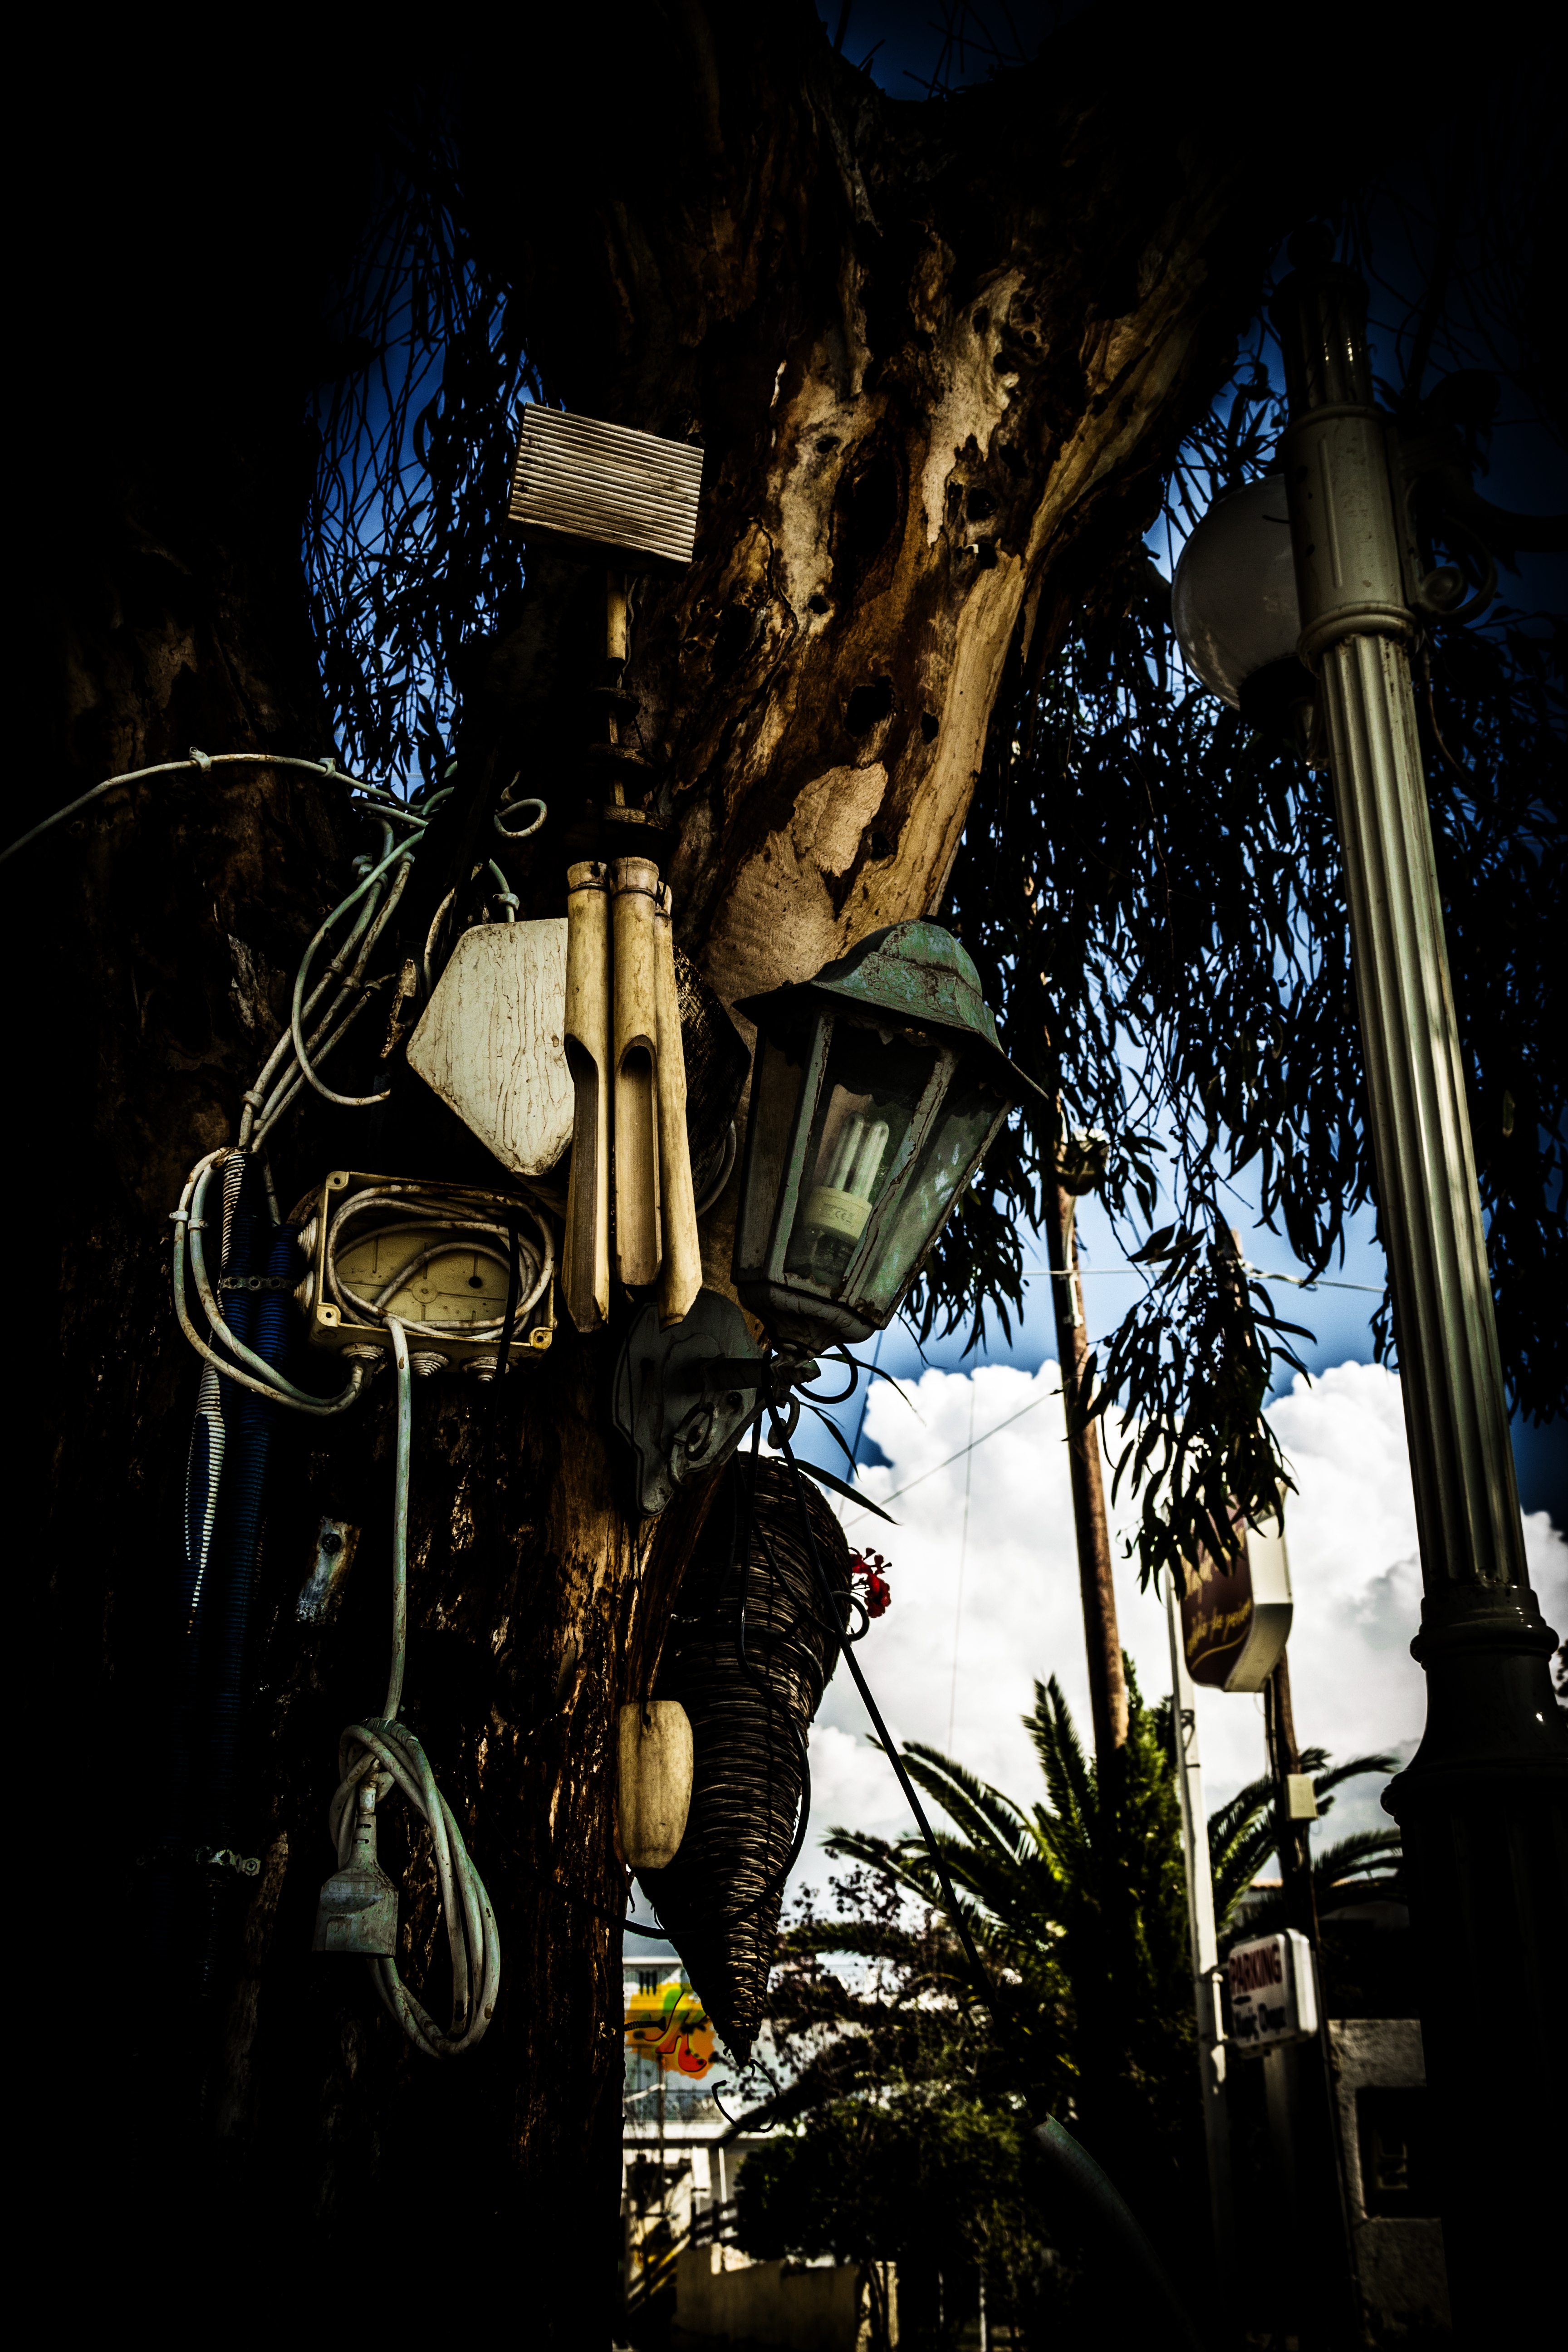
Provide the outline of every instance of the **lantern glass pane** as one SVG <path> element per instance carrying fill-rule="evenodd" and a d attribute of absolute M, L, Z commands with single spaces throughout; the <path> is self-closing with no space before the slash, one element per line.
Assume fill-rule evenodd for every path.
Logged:
<path fill-rule="evenodd" d="M 786 1172 L 790 1140 L 805 1075 L 805 1062 L 795 1060 L 775 1042 L 763 1037 L 759 1043 L 750 1103 L 745 1179 L 734 1257 L 736 1269 L 760 1269 L 765 1264 L 774 1213 Z"/>
<path fill-rule="evenodd" d="M 839 1016 L 835 1023 L 823 1083 L 807 1145 L 803 1179 L 784 1267 L 785 1276 L 817 1286 L 836 1297 L 874 1207 L 886 1190 L 936 1063 L 936 1045 L 861 1025 Z"/>
<path fill-rule="evenodd" d="M 890 1313 L 917 1274 L 921 1263 L 1006 1107 L 1003 1096 L 976 1074 L 961 1072 L 951 1087 L 903 1190 L 901 1200 L 867 1275 L 861 1293 L 866 1302 L 882 1314 Z"/>

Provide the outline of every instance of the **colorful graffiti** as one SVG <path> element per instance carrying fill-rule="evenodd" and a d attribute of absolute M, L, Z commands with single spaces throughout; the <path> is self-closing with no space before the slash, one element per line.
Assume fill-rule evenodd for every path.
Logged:
<path fill-rule="evenodd" d="M 668 1983 L 630 1996 L 625 2027 L 631 2051 L 641 2058 L 658 2058 L 660 2067 L 689 2078 L 704 2077 L 713 2062 L 714 2029 L 695 1992 L 674 1979 Z"/>

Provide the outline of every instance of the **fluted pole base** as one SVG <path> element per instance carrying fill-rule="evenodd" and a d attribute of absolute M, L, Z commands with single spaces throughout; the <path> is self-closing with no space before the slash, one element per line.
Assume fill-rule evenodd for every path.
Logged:
<path fill-rule="evenodd" d="M 1559 2031 L 1563 1972 L 1568 1964 L 1568 1749 L 1547 1666 L 1555 1642 L 1529 1586 L 1406 651 L 1394 635 L 1347 635 L 1323 647 L 1321 673 L 1350 899 L 1356 984 L 1426 1588 L 1421 1632 L 1411 1648 L 1427 1673 L 1428 1717 L 1420 1750 L 1383 1800 L 1405 1831 L 1413 1933 L 1453 2305 L 1463 2336 L 1478 2343 L 1524 2341 L 1523 2316 L 1542 2286 L 1527 2240 L 1562 2194 L 1561 2143 L 1541 2098 L 1541 2069 Z"/>

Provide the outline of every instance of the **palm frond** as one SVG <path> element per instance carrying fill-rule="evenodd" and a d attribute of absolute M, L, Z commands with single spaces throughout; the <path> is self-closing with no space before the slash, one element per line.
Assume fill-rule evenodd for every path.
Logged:
<path fill-rule="evenodd" d="M 1058 1819 L 1086 1825 L 1097 1810 L 1093 1778 L 1059 1683 L 1053 1675 L 1045 1685 L 1036 1681 L 1036 1706 L 1024 1721 L 1037 1750 Z"/>
<path fill-rule="evenodd" d="M 1400 1769 L 1399 1759 L 1390 1755 L 1361 1756 L 1330 1769 L 1321 1770 L 1308 1765 L 1303 1755 L 1303 1769 L 1311 1771 L 1321 1813 L 1329 1810 L 1323 1801 L 1326 1795 L 1352 1779 L 1370 1774 L 1387 1780 L 1393 1778 Z"/>
<path fill-rule="evenodd" d="M 1321 1850 L 1313 1858 L 1312 1872 L 1320 1903 L 1338 1881 L 1364 1874 L 1367 1864 L 1374 1864 L 1391 1874 L 1402 1858 L 1402 1842 L 1399 1829 L 1391 1823 L 1387 1830 L 1373 1829 L 1353 1832 Z"/>
<path fill-rule="evenodd" d="M 1035 1843 L 1030 1817 L 1012 1799 L 938 1750 L 917 1742 L 907 1743 L 901 1752 L 911 1779 L 946 1811 L 958 1828 L 978 1843 L 990 1843 L 1010 1858 L 1017 1858 Z"/>

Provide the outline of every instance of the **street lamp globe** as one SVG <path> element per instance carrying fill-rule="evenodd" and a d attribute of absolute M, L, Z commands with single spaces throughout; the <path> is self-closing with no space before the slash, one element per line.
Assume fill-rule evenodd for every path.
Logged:
<path fill-rule="evenodd" d="M 1312 679 L 1295 659 L 1300 625 L 1285 480 L 1278 474 L 1217 499 L 1191 534 L 1176 566 L 1172 591 L 1173 625 L 1188 666 L 1204 684 L 1232 707 L 1249 711 L 1258 704 L 1266 682 L 1282 705 L 1312 698 Z"/>
<path fill-rule="evenodd" d="M 951 1211 L 1012 1107 L 1036 1089 L 1004 1055 L 972 961 L 953 936 L 928 921 L 908 921 L 874 933 L 811 980 L 744 1001 L 738 1007 L 759 1029 L 732 1272 L 742 1299 L 785 1349 L 865 1339 L 890 1320 L 919 1274 Z"/>

